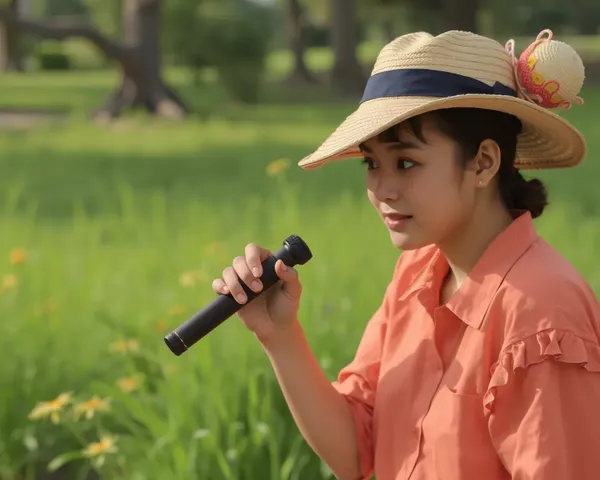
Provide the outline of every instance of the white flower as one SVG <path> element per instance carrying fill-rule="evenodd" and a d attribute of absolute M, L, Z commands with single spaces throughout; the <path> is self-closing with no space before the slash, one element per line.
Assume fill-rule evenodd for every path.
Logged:
<path fill-rule="evenodd" d="M 36 437 L 29 433 L 28 433 L 24 436 L 23 441 L 24 445 L 27 449 L 29 451 L 34 451 L 38 449 L 39 447 L 38 441 L 37 441 Z"/>
<path fill-rule="evenodd" d="M 238 453 L 236 449 L 229 449 L 226 453 L 226 458 L 231 461 L 234 461 L 237 457 Z"/>
<path fill-rule="evenodd" d="M 256 426 L 257 430 L 261 435 L 265 436 L 269 434 L 270 430 L 269 426 L 265 423 L 263 422 L 259 422 Z"/>
<path fill-rule="evenodd" d="M 329 369 L 332 364 L 332 360 L 328 357 L 323 357 L 320 362 L 323 369 Z"/>
<path fill-rule="evenodd" d="M 208 437 L 210 435 L 210 431 L 207 429 L 199 429 L 195 431 L 193 437 L 196 439 L 200 439 Z"/>

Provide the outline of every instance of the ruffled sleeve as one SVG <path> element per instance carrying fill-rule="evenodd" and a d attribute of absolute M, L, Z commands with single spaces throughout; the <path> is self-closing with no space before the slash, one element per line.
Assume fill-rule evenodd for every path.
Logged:
<path fill-rule="evenodd" d="M 569 479 L 588 480 L 597 479 L 600 471 L 600 456 L 597 449 L 600 444 L 600 347 L 598 343 L 583 338 L 569 331 L 550 329 L 532 335 L 505 348 L 493 368 L 489 387 L 484 397 L 484 412 L 487 422 L 491 440 L 500 459 L 512 478 L 523 480 L 562 480 Z"/>
<path fill-rule="evenodd" d="M 497 390 L 508 383 L 510 375 L 519 369 L 523 369 L 548 359 L 559 362 L 578 365 L 588 371 L 600 373 L 600 346 L 584 339 L 570 332 L 552 329 L 542 331 L 510 345 L 501 352 L 499 359 L 492 367 L 491 379 L 483 400 L 484 408 L 484 414 L 487 418 L 493 410 Z"/>

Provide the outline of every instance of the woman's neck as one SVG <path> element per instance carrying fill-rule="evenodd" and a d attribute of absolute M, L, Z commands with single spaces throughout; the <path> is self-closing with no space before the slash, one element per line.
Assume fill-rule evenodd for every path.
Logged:
<path fill-rule="evenodd" d="M 511 213 L 502 206 L 498 205 L 494 207 L 476 209 L 476 211 L 467 224 L 462 227 L 459 233 L 438 246 L 444 255 L 451 269 L 448 273 L 447 282 L 452 286 L 451 290 L 455 291 L 460 287 L 492 241 L 504 230 L 508 227 L 513 220 Z"/>

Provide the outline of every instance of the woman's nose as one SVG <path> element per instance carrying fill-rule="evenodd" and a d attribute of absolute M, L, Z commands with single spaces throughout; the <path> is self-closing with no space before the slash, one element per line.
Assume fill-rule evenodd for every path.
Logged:
<path fill-rule="evenodd" d="M 398 180 L 395 176 L 388 173 L 381 172 L 376 181 L 375 187 L 373 190 L 378 200 L 383 202 L 393 200 L 399 199 L 401 186 Z"/>

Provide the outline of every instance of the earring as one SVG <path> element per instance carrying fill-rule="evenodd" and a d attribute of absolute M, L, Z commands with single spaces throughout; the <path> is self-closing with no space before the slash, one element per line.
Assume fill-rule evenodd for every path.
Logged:
<path fill-rule="evenodd" d="M 484 181 L 482 180 L 480 180 L 479 183 L 480 186 L 483 186 L 484 185 Z"/>

